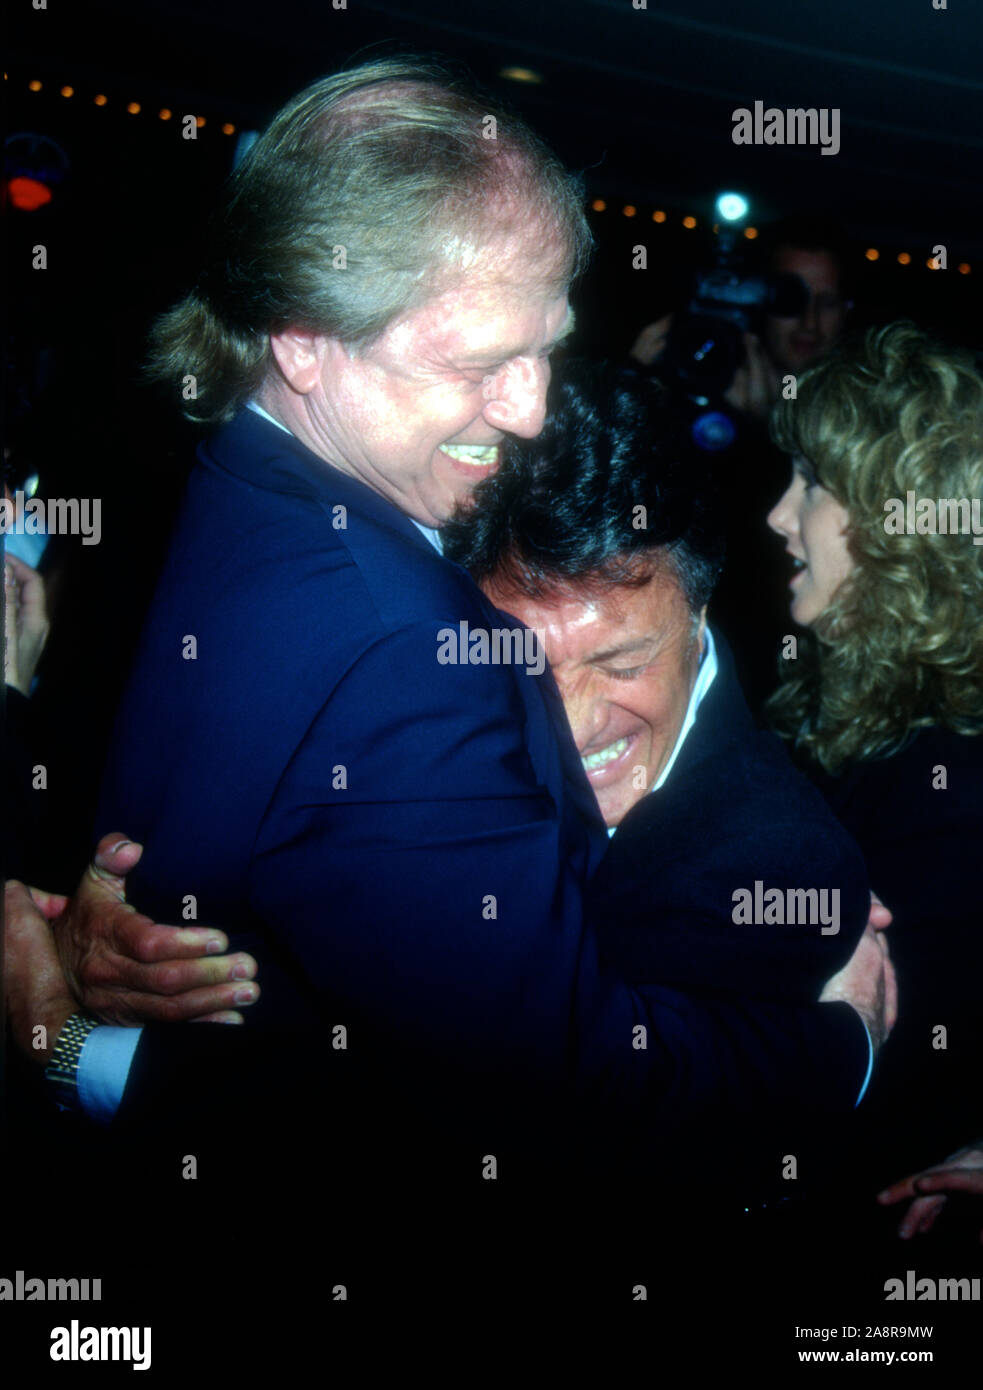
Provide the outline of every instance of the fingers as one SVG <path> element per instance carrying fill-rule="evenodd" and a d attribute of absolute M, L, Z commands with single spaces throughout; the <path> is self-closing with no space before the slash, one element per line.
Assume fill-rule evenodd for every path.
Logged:
<path fill-rule="evenodd" d="M 170 996 L 220 985 L 246 984 L 255 978 L 257 966 L 256 960 L 244 952 L 227 956 L 178 960 L 171 957 L 156 963 L 143 963 L 127 955 L 109 959 L 93 958 L 86 972 L 85 983 L 90 991 L 105 986 L 115 986 L 141 993 L 151 993 Z M 168 931 L 175 935 L 174 929 L 154 929 Z M 222 1007 L 232 1007 L 228 1001 Z M 253 1002 L 245 999 L 235 1002 Z"/>
<path fill-rule="evenodd" d="M 919 1174 L 913 1174 L 900 1179 L 877 1194 L 876 1199 L 880 1205 L 890 1205 L 900 1201 L 917 1195 L 914 1183 Z"/>
<path fill-rule="evenodd" d="M 858 1007 L 863 1007 L 858 1001 L 867 1002 L 866 997 L 875 985 L 879 985 L 884 973 L 884 950 L 881 937 L 869 927 L 865 927 L 852 956 L 845 966 L 827 982 L 820 996 L 823 1000 L 844 999 Z"/>
<path fill-rule="evenodd" d="M 43 910 L 35 897 L 37 890 L 29 889 L 20 881 L 8 878 L 4 883 L 4 903 L 5 925 L 24 920 L 36 923 L 37 913 Z M 42 893 L 41 898 L 47 896 Z"/>
<path fill-rule="evenodd" d="M 65 1022 L 77 1006 L 68 989 L 59 961 L 50 927 L 38 909 L 29 891 L 22 883 L 11 880 L 4 884 L 3 942 L 3 993 L 11 1037 L 33 1063 L 43 1065 L 50 1061 L 50 1045 L 40 1046 L 36 1033 L 38 1025 L 43 1025 L 52 1046 Z"/>
<path fill-rule="evenodd" d="M 947 1199 L 943 1196 L 920 1195 L 926 1174 L 914 1174 L 901 1179 L 877 1195 L 876 1201 L 882 1205 L 889 1205 L 914 1197 L 909 1209 L 905 1212 L 897 1229 L 898 1238 L 909 1239 L 916 1234 L 923 1233 L 931 1229 Z"/>
<path fill-rule="evenodd" d="M 90 1007 L 104 1020 L 126 1026 L 138 1023 L 175 1023 L 203 1021 L 212 1015 L 231 1013 L 238 1014 L 238 1009 L 254 1002 L 259 996 L 259 986 L 254 983 L 245 984 L 233 983 L 214 987 L 193 990 L 173 996 L 136 992 L 127 994 L 114 990 L 100 1006 L 98 991 L 93 994 L 94 1003 Z"/>
<path fill-rule="evenodd" d="M 5 581 L 7 577 L 7 571 L 10 571 L 10 582 L 16 582 L 20 584 L 28 584 L 33 581 L 41 581 L 38 572 L 12 553 L 6 553 L 4 557 L 5 571 Z"/>
<path fill-rule="evenodd" d="M 890 958 L 886 957 L 884 962 L 885 980 L 885 1025 L 887 1033 L 891 1031 L 897 1022 L 898 1014 L 898 992 L 896 972 Z"/>
<path fill-rule="evenodd" d="M 155 923 L 144 915 L 128 909 L 118 910 L 113 921 L 113 945 L 118 953 L 136 964 L 151 965 L 161 962 L 197 961 L 205 967 L 200 984 L 227 977 L 221 973 L 223 964 L 228 964 L 230 958 L 225 956 L 229 943 L 226 934 L 212 927 L 180 928 Z M 236 963 L 250 962 L 254 968 L 251 973 L 236 978 L 251 978 L 255 971 L 255 962 L 251 956 L 242 955 L 235 957 Z M 219 958 L 206 961 L 202 957 Z"/>
<path fill-rule="evenodd" d="M 21 690 L 17 658 L 18 652 L 16 636 L 19 600 L 19 587 L 10 562 L 13 557 L 6 557 L 4 569 L 5 640 L 4 647 L 4 661 L 5 683 Z"/>
<path fill-rule="evenodd" d="M 120 954 L 145 963 L 221 955 L 228 950 L 228 937 L 216 928 L 176 928 L 156 923 L 126 906 L 125 911 L 115 913 L 112 918 L 112 944 Z M 113 832 L 102 837 L 79 889 L 79 899 L 104 900 L 107 894 L 121 905 L 125 905 L 126 891 L 125 879 L 142 857 L 143 847 L 118 832 Z M 213 972 L 205 978 L 213 979 Z"/>
<path fill-rule="evenodd" d="M 61 915 L 68 905 L 69 900 L 66 896 L 50 893 L 33 887 L 28 890 L 35 905 L 42 914 L 49 922 Z"/>
<path fill-rule="evenodd" d="M 143 847 L 117 831 L 101 837 L 91 866 L 97 876 L 112 887 L 122 901 L 125 897 L 125 877 L 135 867 L 142 855 Z"/>
<path fill-rule="evenodd" d="M 243 1015 L 237 1011 L 225 1010 L 189 1020 L 189 1023 L 208 1023 L 241 1024 L 245 1022 Z"/>
<path fill-rule="evenodd" d="M 915 1178 L 915 1188 L 920 1193 L 930 1193 L 956 1191 L 983 1195 L 983 1171 L 960 1167 L 951 1167 L 928 1172 Z"/>
<path fill-rule="evenodd" d="M 960 1192 L 983 1197 L 983 1150 L 976 1146 L 971 1146 L 958 1152 L 948 1164 L 912 1175 L 900 1180 L 877 1195 L 877 1201 L 884 1206 L 909 1197 L 915 1198 L 898 1227 L 898 1236 L 903 1239 L 928 1232 L 933 1226 L 948 1199 L 947 1192 Z M 979 1237 L 983 1243 L 983 1230 Z"/>
<path fill-rule="evenodd" d="M 16 574 L 12 566 L 13 557 L 6 555 L 4 566 L 4 596 L 7 616 L 6 620 L 8 628 L 12 630 L 16 627 L 16 615 L 19 598 L 19 586 Z"/>
<path fill-rule="evenodd" d="M 44 580 L 37 570 L 28 565 L 18 557 L 11 554 L 5 556 L 5 583 L 10 573 L 11 581 L 19 586 L 19 599 L 26 616 L 36 623 L 44 620 L 45 604 L 45 595 Z"/>
<path fill-rule="evenodd" d="M 886 929 L 893 920 L 893 914 L 881 901 L 875 893 L 871 892 L 871 908 L 868 920 L 868 925 L 879 931 Z"/>
<path fill-rule="evenodd" d="M 883 1205 L 889 1205 L 907 1198 L 917 1198 L 921 1195 L 952 1191 L 967 1192 L 983 1196 L 983 1169 L 953 1165 L 926 1170 L 903 1178 L 877 1194 L 876 1200 Z"/>
<path fill-rule="evenodd" d="M 909 1239 L 918 1234 L 925 1234 L 931 1229 L 946 1202 L 945 1196 L 932 1196 L 915 1199 L 903 1217 L 898 1227 L 898 1236 L 902 1239 Z"/>
<path fill-rule="evenodd" d="M 857 1009 L 867 1028 L 876 1052 L 883 1043 L 897 1014 L 897 992 L 893 968 L 890 963 L 886 939 L 883 934 L 867 925 L 847 966 L 825 983 L 819 997 L 821 1002 L 845 1001 Z"/>

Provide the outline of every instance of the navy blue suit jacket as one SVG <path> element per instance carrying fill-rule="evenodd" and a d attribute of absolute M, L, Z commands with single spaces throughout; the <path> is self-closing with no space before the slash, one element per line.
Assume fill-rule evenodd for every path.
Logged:
<path fill-rule="evenodd" d="M 701 992 L 799 1002 L 816 1001 L 824 983 L 847 963 L 866 925 L 871 902 L 862 852 L 810 782 L 794 768 L 777 736 L 756 728 L 741 691 L 730 650 L 722 637 L 714 632 L 718 669 L 664 787 L 639 801 L 624 818 L 590 887 L 590 899 L 607 917 L 600 932 L 602 955 L 634 983 L 658 982 Z M 820 922 L 734 922 L 736 889 L 753 894 L 755 883 L 781 892 L 788 917 L 788 890 L 813 889 L 828 895 L 815 901 L 830 916 L 835 902 L 839 930 L 824 934 Z"/>
<path fill-rule="evenodd" d="M 666 1113 L 727 1098 L 770 1106 L 803 1089 L 817 1106 L 852 1106 L 866 1067 L 866 1040 L 858 1018 L 846 1005 L 803 1008 L 697 1002 L 663 987 L 635 989 L 599 964 L 596 937 L 583 918 L 583 888 L 606 843 L 550 674 L 535 679 L 523 667 L 437 663 L 440 632 L 465 620 L 473 629 L 508 625 L 463 571 L 438 555 L 407 517 L 371 490 L 327 465 L 278 427 L 245 410 L 200 450 L 121 710 L 103 791 L 99 825 L 122 827 L 147 847 L 130 896 L 160 920 L 181 921 L 184 900 L 195 897 L 199 922 L 216 924 L 258 955 L 266 993 L 250 1023 L 302 1023 L 305 1012 L 348 1028 L 353 1046 L 368 1039 L 413 1088 L 446 1072 L 481 1113 L 484 1079 L 503 1081 L 506 1094 L 543 1098 L 573 1083 L 580 1097 L 599 1096 L 638 1144 Z M 140 1049 L 166 1047 L 166 1031 L 149 1030 Z M 204 1058 L 209 1030 L 192 1029 Z"/>

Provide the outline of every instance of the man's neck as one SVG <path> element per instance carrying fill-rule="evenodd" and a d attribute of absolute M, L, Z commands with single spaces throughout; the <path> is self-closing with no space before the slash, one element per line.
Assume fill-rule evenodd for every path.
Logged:
<path fill-rule="evenodd" d="M 247 404 L 247 408 L 288 434 L 292 434 L 285 424 L 268 411 L 258 399 L 251 399 Z M 411 517 L 407 517 L 439 554 L 442 554 L 442 542 L 438 529 L 428 527 Z"/>

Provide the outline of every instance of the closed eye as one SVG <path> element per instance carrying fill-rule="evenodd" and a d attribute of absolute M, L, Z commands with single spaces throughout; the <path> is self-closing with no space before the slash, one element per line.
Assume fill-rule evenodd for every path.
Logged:
<path fill-rule="evenodd" d="M 623 680 L 629 680 L 637 678 L 647 670 L 647 665 L 642 665 L 631 668 L 620 668 L 622 669 L 609 668 L 606 673 L 616 679 Z"/>
<path fill-rule="evenodd" d="M 467 375 L 478 384 L 482 384 L 490 378 L 494 378 L 512 362 L 526 354 L 518 354 L 517 356 L 487 365 L 471 366 L 465 369 Z M 547 362 L 562 344 L 556 343 L 536 354 L 536 360 Z"/>

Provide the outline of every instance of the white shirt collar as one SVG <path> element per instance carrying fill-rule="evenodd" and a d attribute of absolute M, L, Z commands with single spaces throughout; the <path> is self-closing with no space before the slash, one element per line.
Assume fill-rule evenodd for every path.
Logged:
<path fill-rule="evenodd" d="M 426 527 L 411 517 L 409 518 L 421 533 L 430 543 L 439 554 L 443 555 L 442 546 L 442 540 L 439 530 Z"/>
<path fill-rule="evenodd" d="M 695 721 L 699 706 L 718 672 L 718 663 L 712 633 L 708 625 L 704 633 L 704 650 L 699 671 L 692 691 L 684 721 L 670 758 L 659 777 L 650 790 L 655 792 L 665 783 L 687 736 Z"/>
<path fill-rule="evenodd" d="M 438 553 L 442 555 L 442 544 L 439 531 L 433 528 L 426 527 L 413 518 L 408 517 Z M 255 401 L 251 400 L 246 403 L 248 408 L 288 434 L 292 433 L 282 423 L 277 420 Z"/>
<path fill-rule="evenodd" d="M 254 400 L 249 400 L 246 404 L 249 409 L 277 427 L 286 433 L 292 434 L 281 422 L 276 419 Z"/>
<path fill-rule="evenodd" d="M 710 687 L 718 671 L 718 662 L 711 630 L 707 625 L 704 635 L 704 648 L 698 673 L 691 694 L 684 720 L 671 755 L 657 780 L 650 789 L 649 794 L 658 790 L 664 785 L 682 748 L 684 742 L 695 721 L 699 706 Z M 608 836 L 613 836 L 617 827 L 608 827 Z"/>

